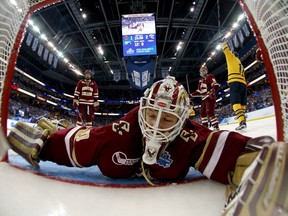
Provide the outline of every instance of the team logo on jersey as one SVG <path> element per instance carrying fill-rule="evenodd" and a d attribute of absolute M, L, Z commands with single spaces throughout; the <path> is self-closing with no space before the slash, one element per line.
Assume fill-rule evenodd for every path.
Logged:
<path fill-rule="evenodd" d="M 122 152 L 115 152 L 112 156 L 112 160 L 114 164 L 119 165 L 130 165 L 130 166 L 136 163 L 140 160 L 140 158 L 132 159 L 128 159 L 126 155 Z"/>
<path fill-rule="evenodd" d="M 173 160 L 171 159 L 171 155 L 168 153 L 170 152 L 164 151 L 157 161 L 157 164 L 165 168 L 171 167 L 169 166 L 172 164 Z"/>
<path fill-rule="evenodd" d="M 149 158 L 153 158 L 157 152 L 157 150 L 155 148 L 151 147 L 148 146 L 147 153 L 149 157 Z"/>
<path fill-rule="evenodd" d="M 180 135 L 181 138 L 186 142 L 190 141 L 188 140 L 191 139 L 195 142 L 198 137 L 198 134 L 196 133 L 192 130 L 186 131 L 187 130 L 182 130 L 181 134 Z"/>
<path fill-rule="evenodd" d="M 130 130 L 130 123 L 125 121 L 120 120 L 119 122 L 114 122 L 112 125 L 112 130 L 120 135 L 123 135 L 124 132 L 129 132 Z"/>

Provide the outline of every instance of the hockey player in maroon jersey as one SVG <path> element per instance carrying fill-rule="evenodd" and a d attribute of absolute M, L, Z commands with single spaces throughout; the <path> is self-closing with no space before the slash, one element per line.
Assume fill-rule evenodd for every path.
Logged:
<path fill-rule="evenodd" d="M 94 112 L 95 112 L 99 109 L 98 94 L 98 87 L 96 82 L 92 80 L 91 79 L 92 75 L 92 71 L 90 70 L 85 70 L 84 74 L 84 78 L 83 80 L 79 80 L 75 89 L 74 93 L 73 106 L 74 108 L 77 112 L 77 120 L 76 125 L 80 125 L 78 126 L 84 125 L 88 127 L 92 127 L 92 122 L 94 118 Z"/>
<path fill-rule="evenodd" d="M 201 122 L 205 127 L 208 127 L 209 120 L 212 126 L 215 131 L 219 130 L 219 123 L 216 115 L 215 114 L 216 97 L 215 93 L 216 93 L 220 86 L 216 80 L 213 74 L 208 74 L 208 69 L 206 66 L 202 66 L 199 71 L 201 78 L 198 83 L 198 89 L 190 94 L 191 97 L 200 95 L 202 99 L 200 114 Z"/>
<path fill-rule="evenodd" d="M 153 180 L 161 180 L 174 181 L 183 179 L 188 172 L 190 167 L 195 167 L 208 178 L 224 184 L 228 184 L 227 189 L 235 189 L 239 184 L 244 171 L 254 160 L 261 151 L 263 145 L 269 146 L 274 140 L 269 137 L 253 139 L 233 131 L 213 131 L 189 119 L 189 96 L 184 87 L 173 78 L 168 76 L 166 79 L 158 81 L 145 91 L 144 95 L 140 100 L 140 106 L 133 109 L 123 117 L 111 124 L 99 128 L 78 126 L 71 128 L 59 130 L 50 122 L 46 119 L 41 119 L 38 123 L 37 127 L 33 128 L 22 122 L 18 122 L 9 134 L 8 139 L 11 148 L 18 153 L 34 166 L 39 167 L 38 160 L 50 161 L 70 167 L 88 167 L 97 164 L 103 175 L 113 178 L 130 178 L 141 175 L 153 186 Z M 261 154 L 263 161 L 267 154 Z M 232 207 L 228 204 L 230 211 Z"/>

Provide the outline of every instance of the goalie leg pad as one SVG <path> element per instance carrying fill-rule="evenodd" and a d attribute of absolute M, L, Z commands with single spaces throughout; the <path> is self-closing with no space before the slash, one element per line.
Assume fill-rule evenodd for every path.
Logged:
<path fill-rule="evenodd" d="M 288 189 L 287 185 L 288 177 L 288 143 L 279 142 L 281 143 L 274 142 L 273 144 L 265 144 L 262 150 L 257 158 L 245 172 L 240 184 L 235 193 L 228 200 L 222 215 L 245 216 L 280 215 L 288 215 L 288 195 L 287 197 Z"/>
<path fill-rule="evenodd" d="M 7 138 L 9 144 L 12 149 L 13 150 L 21 156 L 29 163 L 34 166 L 34 167 L 39 168 L 39 163 L 38 165 L 39 160 L 38 156 L 47 139 L 49 135 L 49 131 L 47 129 L 43 130 L 40 130 L 36 128 L 30 126 L 20 121 L 18 121 L 15 126 L 10 132 Z"/>

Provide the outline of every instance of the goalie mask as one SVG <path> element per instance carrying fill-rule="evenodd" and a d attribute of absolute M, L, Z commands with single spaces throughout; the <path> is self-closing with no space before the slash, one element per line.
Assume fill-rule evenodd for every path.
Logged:
<path fill-rule="evenodd" d="M 144 163 L 149 164 L 155 164 L 158 158 L 166 148 L 170 142 L 174 140 L 180 133 L 185 122 L 189 116 L 190 105 L 189 97 L 184 87 L 180 83 L 176 81 L 174 77 L 168 76 L 167 78 L 153 84 L 150 88 L 145 91 L 144 96 L 140 100 L 140 108 L 138 114 L 139 123 L 145 142 L 145 151 L 142 158 Z"/>
<path fill-rule="evenodd" d="M 208 68 L 206 66 L 202 66 L 199 71 L 200 75 L 200 76 L 204 78 L 208 73 Z"/>

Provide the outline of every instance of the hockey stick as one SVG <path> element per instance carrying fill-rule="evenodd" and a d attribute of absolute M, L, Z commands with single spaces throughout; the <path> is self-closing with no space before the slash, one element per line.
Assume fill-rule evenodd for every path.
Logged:
<path fill-rule="evenodd" d="M 211 92 L 212 94 L 212 88 L 211 90 L 207 92 L 207 93 L 202 99 L 202 101 L 208 98 L 209 97 L 210 97 Z"/>
<path fill-rule="evenodd" d="M 82 117 L 82 115 L 79 110 L 77 106 L 77 112 L 79 116 L 83 126 L 87 126 L 86 125 Z"/>
<path fill-rule="evenodd" d="M 188 79 L 189 74 L 186 74 L 186 79 L 187 91 L 189 95 L 189 98 L 191 96 L 190 93 L 190 89 Z M 190 100 L 190 106 L 193 106 L 194 108 L 194 104 L 192 100 Z"/>
<path fill-rule="evenodd" d="M 190 97 L 195 98 L 201 98 L 203 100 L 207 99 L 210 95 L 208 92 L 207 95 L 204 96 L 204 97 L 200 95 L 190 95 Z"/>
<path fill-rule="evenodd" d="M 188 75 L 190 74 L 186 74 L 186 79 L 187 91 L 190 96 L 190 89 L 188 79 Z"/>
<path fill-rule="evenodd" d="M 191 95 L 191 97 L 195 98 L 199 98 L 197 97 L 201 98 L 204 96 L 199 95 Z M 206 97 L 206 96 L 205 95 L 205 97 Z"/>

